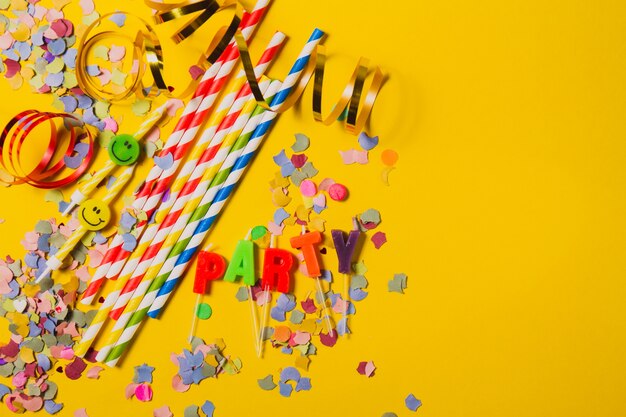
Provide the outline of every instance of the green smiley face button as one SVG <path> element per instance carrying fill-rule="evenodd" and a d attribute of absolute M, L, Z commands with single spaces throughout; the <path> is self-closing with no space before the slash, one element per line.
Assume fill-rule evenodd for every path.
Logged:
<path fill-rule="evenodd" d="M 113 137 L 110 142 L 108 148 L 109 158 L 115 163 L 119 165 L 130 165 L 136 162 L 140 153 L 140 147 L 138 141 L 133 136 L 126 134 L 121 134 Z"/>

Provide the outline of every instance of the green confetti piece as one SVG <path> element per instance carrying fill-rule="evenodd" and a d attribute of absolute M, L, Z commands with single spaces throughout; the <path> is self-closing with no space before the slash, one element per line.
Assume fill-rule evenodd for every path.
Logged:
<path fill-rule="evenodd" d="M 368 282 L 364 275 L 354 275 L 351 277 L 350 284 L 350 288 L 353 289 L 358 289 L 367 288 L 368 284 Z"/>
<path fill-rule="evenodd" d="M 403 273 L 393 275 L 395 276 L 388 282 L 388 292 L 396 292 L 404 295 L 404 291 L 407 287 L 407 275 Z"/>
<path fill-rule="evenodd" d="M 103 45 L 99 45 L 93 48 L 93 53 L 95 58 L 100 58 L 108 61 L 108 53 L 109 49 L 107 46 Z"/>
<path fill-rule="evenodd" d="M 259 379 L 257 381 L 260 388 L 267 391 L 270 391 L 276 388 L 277 385 L 274 383 L 273 379 L 273 375 L 269 374 L 265 378 Z"/>
<path fill-rule="evenodd" d="M 210 318 L 212 314 L 212 309 L 209 304 L 205 303 L 200 303 L 197 308 L 196 313 L 197 317 L 202 320 L 206 320 Z"/>
<path fill-rule="evenodd" d="M 296 141 L 295 142 L 291 147 L 291 149 L 295 152 L 302 152 L 309 148 L 310 144 L 310 140 L 306 135 L 299 133 L 295 134 L 295 136 Z"/>
<path fill-rule="evenodd" d="M 184 409 L 184 417 L 199 417 L 199 407 L 195 405 L 190 405 Z"/>
<path fill-rule="evenodd" d="M 366 274 L 368 270 L 363 261 L 360 261 L 356 263 L 353 263 L 352 268 L 355 274 L 360 275 L 365 275 L 365 272 Z"/>
<path fill-rule="evenodd" d="M 315 177 L 318 173 L 319 172 L 313 165 L 310 161 L 305 163 L 305 164 L 301 169 L 302 172 L 306 174 L 307 178 L 311 178 Z"/>
<path fill-rule="evenodd" d="M 304 318 L 305 318 L 305 314 L 302 312 L 298 310 L 293 310 L 290 315 L 290 319 L 291 323 L 296 324 L 301 324 Z"/>
<path fill-rule="evenodd" d="M 256 240 L 264 236 L 268 231 L 266 227 L 261 225 L 262 226 L 256 226 L 252 229 L 251 234 L 251 236 L 252 240 Z"/>
<path fill-rule="evenodd" d="M 381 216 L 379 211 L 374 209 L 368 209 L 363 213 L 359 216 L 362 222 L 367 223 L 373 223 L 377 225 L 381 222 Z"/>
<path fill-rule="evenodd" d="M 131 108 L 134 114 L 138 116 L 142 116 L 146 115 L 149 110 L 150 110 L 151 102 L 147 100 L 137 100 L 132 104 Z"/>
<path fill-rule="evenodd" d="M 247 287 L 243 286 L 241 287 L 239 287 L 235 296 L 237 300 L 241 302 L 249 300 L 248 299 L 248 294 Z"/>
<path fill-rule="evenodd" d="M 51 234 L 53 230 L 51 225 L 49 221 L 41 220 L 36 224 L 35 228 L 35 232 L 42 234 Z"/>

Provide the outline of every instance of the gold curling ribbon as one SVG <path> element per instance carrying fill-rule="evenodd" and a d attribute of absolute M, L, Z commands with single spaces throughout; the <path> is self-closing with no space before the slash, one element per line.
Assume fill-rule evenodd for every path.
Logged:
<path fill-rule="evenodd" d="M 122 101 L 136 94 L 139 98 L 153 97 L 161 93 L 169 97 L 174 97 L 172 88 L 167 85 L 163 76 L 164 61 L 161 44 L 151 25 L 139 17 L 125 12 L 117 12 L 103 15 L 89 26 L 83 35 L 78 49 L 76 71 L 78 83 L 83 92 L 95 98 L 108 101 Z M 158 11 L 154 18 L 157 24 L 173 20 L 194 13 L 201 12 L 198 16 L 189 21 L 171 37 L 177 44 L 190 36 L 215 14 L 228 9 L 234 9 L 230 26 L 218 29 L 205 53 L 201 55 L 196 65 L 206 71 L 208 64 L 213 64 L 224 51 L 240 24 L 243 8 L 236 0 L 225 0 L 221 5 L 214 0 L 187 1 L 172 5 L 146 0 L 145 4 Z M 137 73 L 133 75 L 129 87 L 118 93 L 102 91 L 100 87 L 86 71 L 88 52 L 97 42 L 115 38 L 125 40 L 133 45 L 133 60 L 139 62 Z M 104 20 L 116 14 L 123 14 L 138 21 L 142 27 L 134 37 L 111 31 L 102 32 L 91 36 L 91 32 Z M 192 80 L 177 98 L 184 98 L 193 92 L 198 84 L 198 80 Z M 154 82 L 153 86 L 145 86 L 142 81 L 146 71 L 144 61 L 148 64 Z"/>
<path fill-rule="evenodd" d="M 287 110 L 296 103 L 306 88 L 310 79 L 314 74 L 314 86 L 312 98 L 312 106 L 314 119 L 327 125 L 334 123 L 347 110 L 347 115 L 345 121 L 345 130 L 354 135 L 359 134 L 364 128 L 373 108 L 375 101 L 386 76 L 378 66 L 373 71 L 372 80 L 363 100 L 363 90 L 369 71 L 369 65 L 367 58 L 361 58 L 358 63 L 340 98 L 329 115 L 325 119 L 322 115 L 322 100 L 323 80 L 325 71 L 326 53 L 324 45 L 318 44 L 312 54 L 306 67 L 302 72 L 297 86 L 293 88 L 289 96 L 278 109 L 271 109 L 261 91 L 254 73 L 254 67 L 251 60 L 246 41 L 240 31 L 236 32 L 235 37 L 246 77 L 258 105 L 268 110 L 281 113 Z"/>

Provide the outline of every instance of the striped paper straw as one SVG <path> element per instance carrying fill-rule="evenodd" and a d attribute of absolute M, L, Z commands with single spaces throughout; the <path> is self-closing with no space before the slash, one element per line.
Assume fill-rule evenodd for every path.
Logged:
<path fill-rule="evenodd" d="M 175 262 L 180 267 L 176 273 L 182 275 L 186 266 L 199 246 L 232 192 L 237 182 L 241 177 L 260 143 L 267 133 L 278 113 L 272 112 L 265 112 L 261 124 L 255 129 L 250 141 L 237 161 L 223 186 L 218 193 L 206 216 L 196 229 L 188 247 Z M 312 52 L 324 34 L 321 30 L 315 29 L 279 91 L 272 100 L 271 106 L 276 109 L 280 107 L 299 78 L 296 73 L 300 74 L 306 65 Z M 105 360 L 108 366 L 114 366 L 127 348 L 151 304 L 146 298 L 146 302 L 142 302 L 129 321 L 114 347 L 108 354 Z"/>
<path fill-rule="evenodd" d="M 265 110 L 261 106 L 257 106 L 227 158 L 222 165 L 219 172 L 212 181 L 210 187 L 203 197 L 199 206 L 194 212 L 189 222 L 186 226 L 180 238 L 172 249 L 164 266 L 159 273 L 159 277 L 164 277 L 165 281 L 159 290 L 153 302 L 147 315 L 155 319 L 160 313 L 169 296 L 176 286 L 180 276 L 172 275 L 171 272 L 174 268 L 178 257 L 185 249 L 199 222 L 203 219 L 222 185 L 226 180 L 231 170 L 239 156 L 244 152 L 244 148 L 248 143 L 254 131 L 261 121 Z M 280 81 L 273 81 L 265 94 L 270 98 L 269 103 L 282 84 Z"/>
<path fill-rule="evenodd" d="M 166 142 L 161 155 L 174 152 L 186 130 L 193 120 L 196 112 L 200 108 L 206 108 L 206 97 L 210 92 L 210 88 L 223 62 L 230 60 L 233 55 L 237 53 L 236 42 L 232 40 L 225 51 L 215 63 L 205 73 L 194 95 L 185 108 L 174 130 Z M 127 255 L 121 247 L 124 241 L 122 235 L 117 235 L 109 246 L 100 266 L 96 272 L 95 277 L 105 277 L 114 279 L 118 275 L 122 268 Z M 248 40 L 251 36 L 264 13 L 269 0 L 259 0 L 252 13 L 244 13 L 240 26 L 243 36 Z M 153 188 L 154 182 L 163 172 L 156 164 L 150 172 L 132 207 L 140 210 L 144 209 L 144 205 Z M 138 225 L 140 234 L 143 229 L 145 222 Z M 144 210 L 149 219 L 152 215 L 152 211 Z"/>
<path fill-rule="evenodd" d="M 220 148 L 224 139 L 240 114 L 245 103 L 253 98 L 251 91 L 245 82 L 245 78 L 242 73 L 233 85 L 220 104 L 218 110 L 212 115 L 207 128 L 179 174 L 170 192 L 170 196 L 167 202 L 162 203 L 157 212 L 157 218 L 161 217 L 160 213 L 168 213 L 162 222 L 156 222 L 148 227 L 135 251 L 124 267 L 121 276 L 130 278 L 121 293 L 110 314 L 111 318 L 118 319 L 143 278 L 146 271 L 152 264 L 166 238 L 171 240 L 170 234 L 172 230 L 176 230 L 174 224 L 178 219 L 183 209 L 189 210 L 186 206 L 192 194 L 204 176 L 211 175 L 212 170 L 206 171 L 213 163 L 214 156 L 219 152 L 223 152 Z M 269 44 L 255 69 L 256 75 L 260 77 L 275 56 L 284 39 L 284 34 L 276 33 Z M 183 229 L 187 219 L 179 228 Z M 204 144 L 209 143 L 208 147 Z"/>

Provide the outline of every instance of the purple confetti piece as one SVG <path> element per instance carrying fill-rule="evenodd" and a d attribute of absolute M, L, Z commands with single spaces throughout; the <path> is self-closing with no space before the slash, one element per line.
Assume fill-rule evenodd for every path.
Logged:
<path fill-rule="evenodd" d="M 89 151 L 90 147 L 88 143 L 82 142 L 80 142 L 75 145 L 74 150 L 77 154 L 84 158 L 86 157 Z"/>
<path fill-rule="evenodd" d="M 279 322 L 284 322 L 286 319 L 285 311 L 280 309 L 279 307 L 273 307 L 270 314 L 271 318 Z"/>
<path fill-rule="evenodd" d="M 86 68 L 86 70 L 87 74 L 93 77 L 98 76 L 101 72 L 101 71 L 98 65 L 88 65 Z"/>
<path fill-rule="evenodd" d="M 93 105 L 93 101 L 89 96 L 85 95 L 77 95 L 76 97 L 78 101 L 78 107 L 82 109 L 87 109 Z"/>
<path fill-rule="evenodd" d="M 71 69 L 75 69 L 77 53 L 77 49 L 73 48 L 69 48 L 66 52 L 63 57 L 64 62 L 67 67 Z"/>
<path fill-rule="evenodd" d="M 108 19 L 111 21 L 121 28 L 125 25 L 126 17 L 126 15 L 121 13 L 115 13 Z"/>
<path fill-rule="evenodd" d="M 62 38 L 57 39 L 53 40 L 52 41 L 48 43 L 48 51 L 54 55 L 56 56 L 60 56 L 67 50 L 67 46 L 65 42 Z"/>
<path fill-rule="evenodd" d="M 378 145 L 379 140 L 378 136 L 374 136 L 372 137 L 368 136 L 365 132 L 361 132 L 359 136 L 358 141 L 359 144 L 363 150 L 368 151 L 372 150 L 374 147 Z"/>
<path fill-rule="evenodd" d="M 48 75 L 45 79 L 45 83 L 51 87 L 57 87 L 61 86 L 64 80 L 64 74 L 61 72 L 54 74 L 48 74 Z"/>
<path fill-rule="evenodd" d="M 283 208 L 278 208 L 280 209 L 277 209 L 273 216 L 274 222 L 277 225 L 281 225 L 285 219 L 289 218 L 290 216 L 288 212 Z"/>

